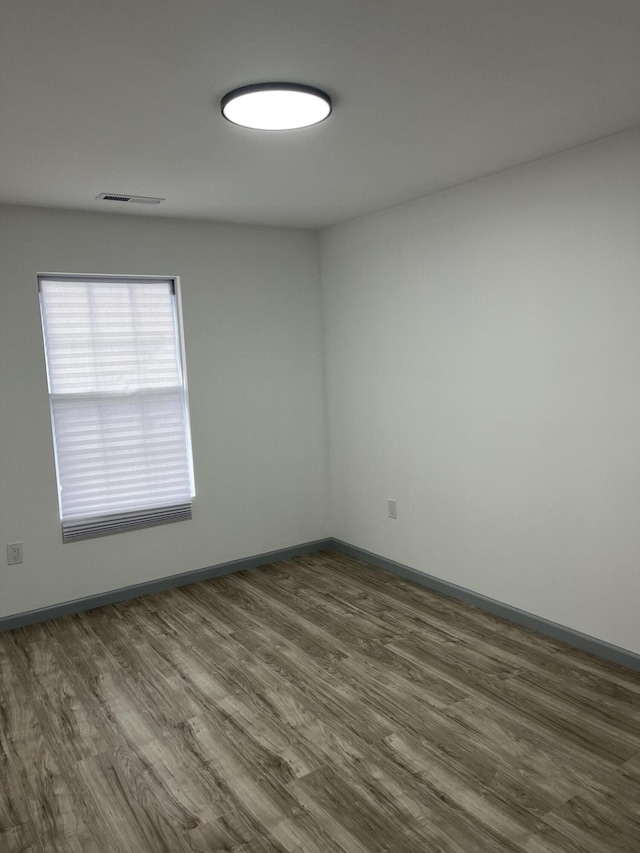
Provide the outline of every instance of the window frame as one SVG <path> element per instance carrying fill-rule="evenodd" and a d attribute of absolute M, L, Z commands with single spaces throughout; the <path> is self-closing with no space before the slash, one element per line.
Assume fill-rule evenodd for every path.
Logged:
<path fill-rule="evenodd" d="M 58 502 L 58 513 L 62 528 L 62 541 L 69 542 L 123 532 L 192 518 L 192 506 L 196 496 L 191 427 L 191 422 L 180 277 L 176 275 L 69 273 L 52 273 L 38 272 L 37 276 L 38 296 L 46 374 Z M 182 391 L 186 452 L 190 490 L 190 502 L 184 504 L 160 507 L 152 507 L 142 510 L 87 516 L 65 520 L 62 507 L 62 490 L 60 476 L 53 399 L 74 398 L 80 400 L 100 400 L 109 398 L 110 394 L 92 391 L 88 392 L 52 393 L 43 301 L 42 281 L 74 282 L 106 283 L 165 282 L 172 286 L 175 335 L 175 348 L 181 380 Z M 151 395 L 156 392 L 136 390 L 130 397 Z"/>

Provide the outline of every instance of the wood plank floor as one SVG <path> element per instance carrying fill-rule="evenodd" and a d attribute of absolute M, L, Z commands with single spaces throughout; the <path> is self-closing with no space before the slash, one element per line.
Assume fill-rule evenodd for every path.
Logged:
<path fill-rule="evenodd" d="M 605 662 L 346 557 L 324 552 L 0 635 L 0 852 L 129 853 L 212 851 L 232 853 L 503 853 L 599 853 L 640 850 L 640 675 Z"/>

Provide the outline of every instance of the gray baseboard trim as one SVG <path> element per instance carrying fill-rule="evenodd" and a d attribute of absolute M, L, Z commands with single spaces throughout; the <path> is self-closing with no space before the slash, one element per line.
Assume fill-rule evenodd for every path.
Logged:
<path fill-rule="evenodd" d="M 355 558 L 401 577 L 558 640 L 612 662 L 640 672 L 640 654 L 622 648 L 486 596 L 336 539 L 327 538 L 231 561 L 185 573 L 181 573 L 13 615 L 0 617 L 0 633 L 130 599 L 163 591 L 217 577 L 324 550 L 333 550 Z"/>
<path fill-rule="evenodd" d="M 560 624 L 485 596 L 468 589 L 438 578 L 336 539 L 331 539 L 330 544 L 331 549 L 365 562 L 426 587 L 538 632 L 604 659 L 636 671 L 640 671 L 640 655 Z"/>
<path fill-rule="evenodd" d="M 184 573 L 177 574 L 53 605 L 47 607 L 0 618 L 0 633 L 33 624 L 69 615 L 126 600 L 163 591 L 217 577 L 269 564 L 276 561 L 285 560 L 327 549 L 331 546 L 331 539 L 324 539 L 305 543 L 292 547 L 264 553 Z"/>

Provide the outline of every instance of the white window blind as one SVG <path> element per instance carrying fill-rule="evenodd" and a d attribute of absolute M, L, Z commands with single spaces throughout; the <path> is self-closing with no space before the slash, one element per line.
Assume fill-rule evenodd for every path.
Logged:
<path fill-rule="evenodd" d="M 38 279 L 49 388 L 61 519 L 65 541 L 191 517 L 191 502 L 194 495 L 187 400 L 175 279 L 111 278 L 42 275 Z"/>

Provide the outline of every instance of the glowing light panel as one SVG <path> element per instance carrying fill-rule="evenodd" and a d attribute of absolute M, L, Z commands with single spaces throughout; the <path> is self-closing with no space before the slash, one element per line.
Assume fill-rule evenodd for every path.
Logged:
<path fill-rule="evenodd" d="M 273 83 L 241 87 L 227 94 L 221 101 L 222 115 L 232 123 L 253 129 L 268 130 L 286 130 L 307 127 L 321 122 L 330 115 L 332 107 L 330 97 L 319 89 L 295 84 Z"/>

